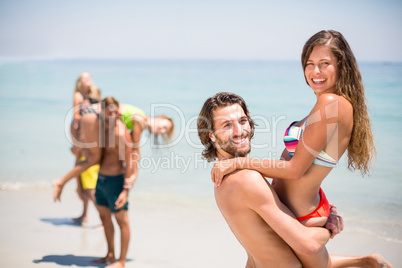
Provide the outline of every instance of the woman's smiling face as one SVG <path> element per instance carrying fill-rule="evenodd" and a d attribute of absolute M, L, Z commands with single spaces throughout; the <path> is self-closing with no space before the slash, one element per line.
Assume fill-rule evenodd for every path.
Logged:
<path fill-rule="evenodd" d="M 332 53 L 327 45 L 320 45 L 314 47 L 312 52 L 308 60 L 304 71 L 305 77 L 308 83 L 318 97 L 320 95 L 324 93 L 331 93 L 335 92 L 335 86 L 338 76 L 337 59 Z"/>

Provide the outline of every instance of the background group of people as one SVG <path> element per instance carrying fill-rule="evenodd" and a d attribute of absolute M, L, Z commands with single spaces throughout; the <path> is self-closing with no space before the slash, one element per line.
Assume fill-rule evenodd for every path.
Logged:
<path fill-rule="evenodd" d="M 84 71 L 77 80 L 73 98 L 74 112 L 71 127 L 71 136 L 73 143 L 71 150 L 76 158 L 74 167 L 63 177 L 53 182 L 53 200 L 59 202 L 64 185 L 73 178 L 77 178 L 77 192 L 83 203 L 83 214 L 73 220 L 78 223 L 86 222 L 89 200 L 94 203 L 100 215 L 108 246 L 108 251 L 105 257 L 94 261 L 102 263 L 110 263 L 110 267 L 124 267 L 130 238 L 130 230 L 128 218 L 128 192 L 138 177 L 138 166 L 140 159 L 140 141 L 142 133 L 146 130 L 155 136 L 155 141 L 160 136 L 162 140 L 169 141 L 174 133 L 174 124 L 173 119 L 165 115 L 154 117 L 147 116 L 144 111 L 132 105 L 120 103 L 113 97 L 107 97 L 102 99 L 100 90 L 95 86 L 89 73 Z M 113 214 L 121 230 L 121 256 L 116 260 L 114 250 L 114 229 L 112 219 Z"/>

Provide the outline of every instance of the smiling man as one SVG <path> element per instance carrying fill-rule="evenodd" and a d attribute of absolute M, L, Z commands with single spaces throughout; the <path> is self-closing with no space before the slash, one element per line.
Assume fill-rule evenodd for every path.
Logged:
<path fill-rule="evenodd" d="M 258 172 L 251 170 L 240 170 L 226 176 L 225 180 L 219 188 L 215 188 L 215 199 L 222 214 L 235 236 L 247 252 L 248 258 L 246 267 L 302 267 L 294 252 L 307 255 L 315 254 L 324 246 L 331 236 L 329 229 L 313 227 L 309 228 L 300 224 L 290 210 L 282 204 L 269 182 Z M 250 141 L 254 133 L 254 123 L 249 114 L 245 101 L 239 96 L 233 93 L 221 92 L 206 100 L 197 120 L 198 135 L 204 147 L 203 156 L 208 161 L 220 160 L 238 157 L 247 156 L 251 149 Z M 332 235 L 339 233 L 342 228 L 342 221 L 335 217 L 336 226 L 331 224 L 331 229 L 335 228 Z"/>

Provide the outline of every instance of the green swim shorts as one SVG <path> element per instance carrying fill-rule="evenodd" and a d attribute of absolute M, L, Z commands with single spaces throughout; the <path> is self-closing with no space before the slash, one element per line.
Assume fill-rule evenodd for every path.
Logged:
<path fill-rule="evenodd" d="M 124 181 L 124 174 L 113 176 L 107 176 L 99 173 L 97 182 L 96 187 L 95 197 L 97 205 L 101 206 L 105 206 L 109 208 L 113 213 L 119 212 L 121 209 L 117 210 L 115 208 L 115 203 L 123 189 Z M 129 210 L 128 209 L 128 200 L 125 205 L 122 209 Z"/>

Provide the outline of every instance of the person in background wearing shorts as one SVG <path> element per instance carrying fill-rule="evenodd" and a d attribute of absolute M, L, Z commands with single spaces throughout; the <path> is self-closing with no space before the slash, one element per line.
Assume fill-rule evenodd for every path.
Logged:
<path fill-rule="evenodd" d="M 101 143 L 104 142 L 101 155 L 99 172 L 95 195 L 96 203 L 104 229 L 108 247 L 108 251 L 105 257 L 92 261 L 98 263 L 110 263 L 109 267 L 124 267 L 130 239 L 130 230 L 128 212 L 128 192 L 135 180 L 132 165 L 129 161 L 132 153 L 132 145 L 131 137 L 125 125 L 119 118 L 118 110 L 120 104 L 112 97 L 108 97 L 103 100 L 102 106 L 106 108 L 100 115 L 99 119 L 103 124 Z M 113 214 L 119 226 L 121 235 L 121 252 L 118 260 L 115 259 L 114 246 L 114 228 L 112 219 Z"/>
<path fill-rule="evenodd" d="M 83 202 L 83 211 L 81 216 L 73 219 L 73 221 L 80 224 L 88 222 L 87 213 L 88 215 L 88 209 L 89 201 L 92 201 L 96 206 L 95 199 L 95 191 L 99 170 L 99 163 L 90 167 L 79 175 L 80 180 L 77 184 L 77 191 L 79 195 Z M 82 156 L 79 160 L 84 161 L 86 156 Z"/>

